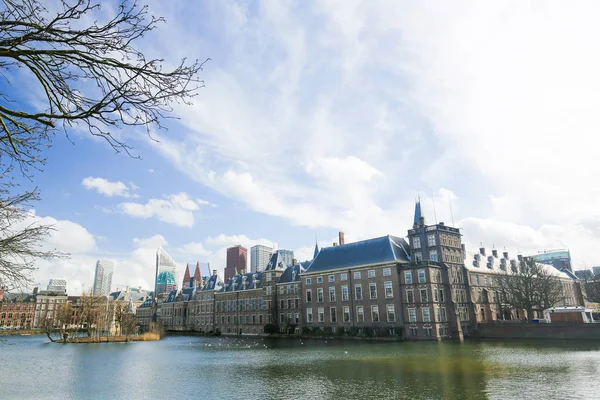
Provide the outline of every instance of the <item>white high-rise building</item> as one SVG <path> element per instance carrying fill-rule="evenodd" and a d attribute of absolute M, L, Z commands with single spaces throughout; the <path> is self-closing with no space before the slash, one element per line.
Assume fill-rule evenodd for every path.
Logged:
<path fill-rule="evenodd" d="M 259 271 L 264 270 L 268 263 L 273 249 L 270 247 L 262 245 L 258 245 L 251 247 L 251 272 L 255 272 Z"/>
<path fill-rule="evenodd" d="M 98 260 L 96 265 L 95 278 L 94 277 L 93 294 L 95 296 L 106 296 L 110 294 L 111 287 L 112 281 L 112 277 L 114 270 L 114 262 L 110 260 Z"/>
<path fill-rule="evenodd" d="M 176 283 L 179 283 L 179 267 L 175 261 L 171 257 L 161 246 L 157 251 L 156 257 L 156 277 L 163 272 L 168 272 L 172 273 Z"/>

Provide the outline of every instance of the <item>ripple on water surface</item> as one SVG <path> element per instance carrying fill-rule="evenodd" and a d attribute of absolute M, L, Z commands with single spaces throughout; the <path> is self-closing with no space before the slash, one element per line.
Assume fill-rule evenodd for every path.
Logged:
<path fill-rule="evenodd" d="M 367 398 L 390 399 L 404 398 L 417 399 L 540 398 L 596 398 L 600 384 L 596 380 L 600 363 L 600 345 L 562 342 L 464 342 L 391 343 L 379 344 L 351 341 L 319 341 L 294 339 L 170 337 L 162 341 L 106 344 L 51 344 L 43 336 L 11 337 L 0 343 L 0 399 L 56 398 L 65 399 L 175 398 L 232 399 L 272 399 L 287 398 L 340 399 Z"/>

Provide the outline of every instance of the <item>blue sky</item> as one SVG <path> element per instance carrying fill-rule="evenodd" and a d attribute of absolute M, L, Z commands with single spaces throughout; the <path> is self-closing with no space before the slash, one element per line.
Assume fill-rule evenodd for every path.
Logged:
<path fill-rule="evenodd" d="M 420 193 L 428 222 L 435 222 L 432 204 L 435 200 L 437 220 L 451 223 L 449 200 L 468 249 L 483 245 L 527 254 L 551 248 L 570 248 L 576 268 L 600 264 L 596 251 L 600 230 L 599 188 L 596 182 L 600 172 L 597 121 L 600 61 L 595 42 L 598 35 L 596 3 L 582 2 L 576 7 L 554 2 L 404 2 L 379 0 L 327 1 L 212 1 L 149 2 L 150 11 L 168 21 L 139 44 L 147 53 L 175 63 L 181 58 L 212 58 L 201 75 L 206 84 L 190 106 L 178 106 L 175 111 L 181 120 L 168 122 L 169 131 L 152 133 L 160 142 L 151 142 L 142 131 L 120 131 L 142 160 L 117 154 L 104 143 L 74 131 L 71 143 L 60 135 L 47 153 L 48 167 L 34 178 L 44 197 L 35 207 L 36 215 L 58 226 L 49 244 L 71 252 L 71 259 L 40 263 L 36 281 L 45 285 L 50 277 L 67 278 L 71 293 L 91 288 L 95 260 L 102 256 L 118 262 L 112 286 L 152 286 L 154 252 L 160 244 L 182 265 L 200 260 L 222 271 L 228 245 L 272 244 L 295 251 L 300 260 L 310 257 L 316 236 L 322 245 L 331 245 L 340 229 L 346 232 L 347 242 L 385 234 L 405 235 L 411 223 L 415 197 Z"/>

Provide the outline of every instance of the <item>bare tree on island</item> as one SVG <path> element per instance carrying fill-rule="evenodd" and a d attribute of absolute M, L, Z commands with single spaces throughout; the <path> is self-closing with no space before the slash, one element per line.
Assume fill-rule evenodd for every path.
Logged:
<path fill-rule="evenodd" d="M 72 127 L 104 139 L 117 152 L 124 151 L 131 156 L 131 147 L 116 133 L 123 127 L 142 127 L 149 136 L 152 128 L 162 129 L 164 119 L 172 118 L 173 104 L 188 103 L 204 83 L 198 76 L 204 62 L 182 60 L 172 68 L 165 67 L 162 58 L 148 58 L 137 46 L 140 39 L 164 22 L 163 18 L 149 15 L 147 7 L 138 5 L 136 1 L 120 0 L 115 9 L 101 10 L 99 3 L 91 0 L 61 1 L 54 12 L 44 7 L 44 2 L 36 0 L 0 0 L 0 77 L 3 81 L 0 93 L 0 228 L 0 286 L 27 281 L 34 268 L 33 259 L 57 257 L 60 253 L 38 250 L 52 229 L 50 226 L 18 224 L 27 220 L 25 204 L 38 199 L 36 190 L 15 195 L 9 178 L 15 167 L 31 179 L 32 170 L 41 170 L 45 162 L 41 152 L 51 144 L 55 134 L 62 131 L 67 136 Z M 19 97 L 24 88 L 40 95 L 33 104 L 24 104 Z"/>
<path fill-rule="evenodd" d="M 509 307 L 518 309 L 525 310 L 529 319 L 533 318 L 533 311 L 542 311 L 547 308 L 555 306 L 564 301 L 564 296 L 562 284 L 558 278 L 557 273 L 553 273 L 551 269 L 535 262 L 533 259 L 526 258 L 520 262 L 516 268 L 499 275 L 496 279 L 500 301 Z"/>

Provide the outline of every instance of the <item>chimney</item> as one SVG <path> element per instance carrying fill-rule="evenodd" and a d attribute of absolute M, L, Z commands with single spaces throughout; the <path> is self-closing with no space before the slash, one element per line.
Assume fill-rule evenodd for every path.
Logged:
<path fill-rule="evenodd" d="M 297 265 L 298 261 L 297 263 L 297 259 L 293 258 L 295 259 L 292 259 L 292 264 L 293 266 Z"/>
<path fill-rule="evenodd" d="M 478 250 L 480 250 L 480 254 L 483 256 L 487 255 L 486 254 L 485 248 L 483 247 L 482 247 Z"/>
<path fill-rule="evenodd" d="M 505 251 L 504 253 L 503 251 L 503 257 L 508 260 L 509 258 L 509 253 Z"/>
<path fill-rule="evenodd" d="M 117 287 L 116 290 L 118 293 L 120 291 L 120 287 Z"/>
<path fill-rule="evenodd" d="M 337 243 L 335 242 L 333 242 L 333 247 L 336 247 L 337 245 Z"/>
<path fill-rule="evenodd" d="M 339 243 L 340 245 L 344 245 L 345 243 L 344 232 L 340 231 L 339 234 Z"/>
<path fill-rule="evenodd" d="M 498 258 L 498 251 L 496 249 L 492 249 L 492 254 L 494 258 Z"/>
<path fill-rule="evenodd" d="M 213 270 L 212 273 L 213 271 L 212 275 L 215 276 L 217 275 L 217 270 Z"/>

